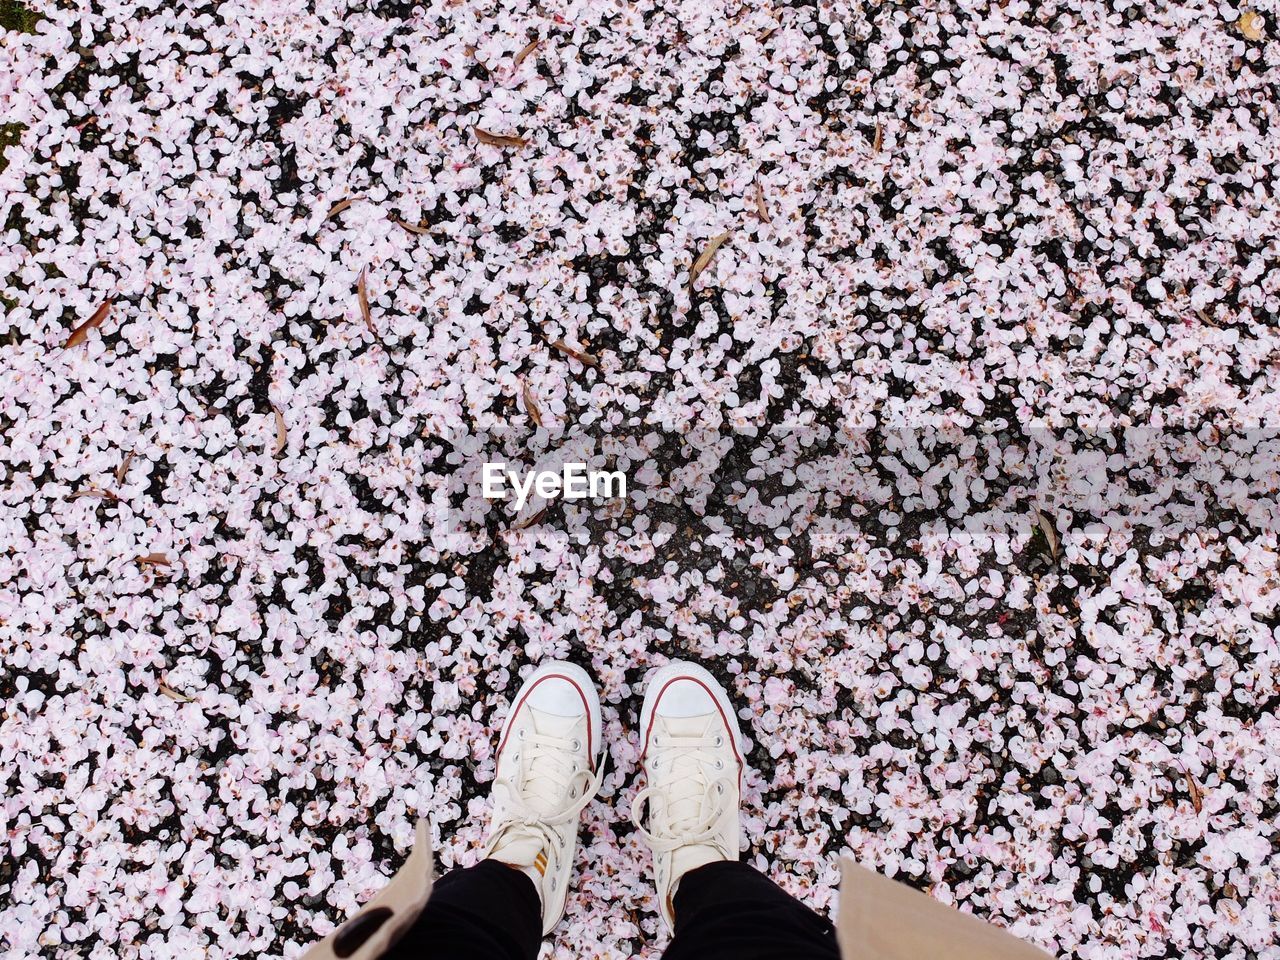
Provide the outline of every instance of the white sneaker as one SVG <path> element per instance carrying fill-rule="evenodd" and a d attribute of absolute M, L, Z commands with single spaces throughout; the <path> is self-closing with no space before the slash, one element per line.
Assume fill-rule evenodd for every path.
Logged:
<path fill-rule="evenodd" d="M 705 668 L 688 662 L 674 661 L 650 673 L 641 715 L 641 759 L 648 785 L 637 793 L 632 806 L 632 821 L 652 848 L 656 885 L 661 913 L 670 930 L 674 928 L 673 897 L 680 878 L 690 870 L 712 862 L 738 859 L 740 846 L 739 808 L 743 765 L 739 724 L 724 689 Z M 648 825 L 641 823 L 647 805 Z"/>
<path fill-rule="evenodd" d="M 497 759 L 492 819 L 485 855 L 526 872 L 537 886 L 542 906 L 543 934 L 548 934 L 564 914 L 567 890 L 575 858 L 580 814 L 598 791 L 603 775 L 600 707 L 597 692 L 587 673 L 575 664 L 554 661 L 541 664 L 523 685 L 502 730 Z"/>

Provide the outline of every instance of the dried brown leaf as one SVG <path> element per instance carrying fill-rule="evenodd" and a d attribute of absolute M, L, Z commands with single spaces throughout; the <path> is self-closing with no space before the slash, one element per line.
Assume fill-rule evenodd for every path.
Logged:
<path fill-rule="evenodd" d="M 373 325 L 368 294 L 367 279 L 367 268 L 363 268 L 359 277 L 357 286 L 358 300 L 361 314 L 367 326 L 371 332 L 375 332 Z"/>
<path fill-rule="evenodd" d="M 549 505 L 544 507 L 530 516 L 514 525 L 514 529 L 521 530 L 526 529 L 540 522 L 546 515 L 549 509 Z"/>
<path fill-rule="evenodd" d="M 422 224 L 414 224 L 397 217 L 390 217 L 391 222 L 412 234 L 419 235 L 423 235 L 429 232 L 429 226 Z"/>
<path fill-rule="evenodd" d="M 513 60 L 512 67 L 513 70 L 517 69 L 539 46 L 542 40 L 536 39 L 531 41 L 516 54 Z"/>
<path fill-rule="evenodd" d="M 756 212 L 758 217 L 761 222 L 768 224 L 772 222 L 768 210 L 763 188 L 758 182 L 756 185 L 755 200 Z"/>
<path fill-rule="evenodd" d="M 161 682 L 158 688 L 160 693 L 169 698 L 181 703 L 192 702 L 192 698 L 177 691 L 165 683 Z"/>
<path fill-rule="evenodd" d="M 527 382 L 522 380 L 522 397 L 527 412 L 536 427 L 543 427 L 543 418 L 533 392 Z"/>
<path fill-rule="evenodd" d="M 359 196 L 349 197 L 339 201 L 332 206 L 326 215 L 325 221 L 330 220 L 339 215 L 350 207 L 355 201 L 364 198 Z"/>
<path fill-rule="evenodd" d="M 873 152 L 878 153 L 882 150 L 884 137 L 884 132 L 882 122 L 878 120 L 875 126 L 875 136 L 873 144 Z"/>
<path fill-rule="evenodd" d="M 140 566 L 170 567 L 171 563 L 166 554 L 160 553 L 151 553 L 137 557 L 135 562 Z"/>
<path fill-rule="evenodd" d="M 115 474 L 115 481 L 117 486 L 122 485 L 131 464 L 135 456 L 134 452 L 130 451 L 124 457 Z"/>
<path fill-rule="evenodd" d="M 1049 547 L 1052 558 L 1056 560 L 1059 555 L 1059 542 L 1056 530 L 1052 522 L 1033 506 L 1032 511 L 1039 527 L 1044 536 Z"/>
<path fill-rule="evenodd" d="M 598 358 L 582 349 L 573 347 L 561 340 L 551 342 L 551 347 L 584 365 L 596 369 L 600 369 L 600 363 Z"/>
<path fill-rule="evenodd" d="M 498 134 L 476 126 L 473 130 L 480 143 L 503 148 L 509 147 L 521 148 L 527 145 L 527 139 L 516 135 Z"/>
<path fill-rule="evenodd" d="M 1203 797 L 1201 789 L 1195 778 L 1186 772 L 1185 776 L 1192 803 L 1196 813 L 1200 813 L 1203 808 Z"/>
<path fill-rule="evenodd" d="M 1265 19 L 1255 11 L 1245 10 L 1238 19 L 1237 26 L 1241 34 L 1250 41 L 1258 41 L 1264 37 Z"/>
<path fill-rule="evenodd" d="M 71 494 L 70 499 L 90 498 L 105 499 L 115 502 L 120 502 L 120 497 L 112 491 L 97 489 L 87 489 Z"/>
<path fill-rule="evenodd" d="M 100 305 L 90 317 L 72 331 L 64 345 L 64 349 L 69 349 L 79 345 L 87 339 L 89 330 L 99 327 L 109 315 L 112 307 L 113 300 L 109 297 L 104 303 Z"/>
<path fill-rule="evenodd" d="M 274 455 L 278 457 L 286 450 L 288 438 L 287 427 L 284 417 L 279 409 L 272 407 L 275 421 L 276 435 L 276 439 L 274 451 Z"/>
<path fill-rule="evenodd" d="M 710 241 L 695 261 L 690 271 L 689 286 L 691 289 L 699 277 L 710 264 L 716 253 L 731 235 L 732 230 L 727 230 L 710 240 Z"/>
<path fill-rule="evenodd" d="M 1203 793 L 1202 789 L 1194 777 L 1181 761 L 1179 761 L 1188 793 L 1194 809 L 1198 815 L 1203 809 Z"/>

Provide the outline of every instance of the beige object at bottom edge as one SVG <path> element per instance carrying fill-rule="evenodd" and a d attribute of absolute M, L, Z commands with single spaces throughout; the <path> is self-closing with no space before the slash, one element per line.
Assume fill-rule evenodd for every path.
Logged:
<path fill-rule="evenodd" d="M 938 960 L 1048 960 L 1048 954 L 994 925 L 939 902 L 924 893 L 865 868 L 846 857 L 841 860 L 842 877 L 837 924 L 841 955 L 848 960 L 919 960 L 922 956 Z M 383 955 L 419 916 L 432 890 L 433 858 L 429 832 L 425 820 L 416 825 L 414 850 L 385 888 L 335 932 L 303 954 L 303 960 L 375 960 Z"/>

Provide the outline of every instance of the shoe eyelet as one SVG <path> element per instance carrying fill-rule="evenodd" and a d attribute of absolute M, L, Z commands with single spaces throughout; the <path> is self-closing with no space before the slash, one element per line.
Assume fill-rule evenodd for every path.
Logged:
<path fill-rule="evenodd" d="M 715 769 L 724 769 L 724 764 L 723 760 L 717 760 L 715 764 Z"/>
<path fill-rule="evenodd" d="M 718 747 L 723 746 L 724 742 L 723 736 L 717 735 L 714 740 L 714 744 Z"/>
<path fill-rule="evenodd" d="M 572 742 L 572 749 L 577 751 L 582 749 L 582 742 L 578 739 L 574 739 Z"/>

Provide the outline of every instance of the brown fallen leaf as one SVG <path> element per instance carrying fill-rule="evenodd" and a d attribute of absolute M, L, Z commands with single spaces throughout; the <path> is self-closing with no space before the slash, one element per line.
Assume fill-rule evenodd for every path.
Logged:
<path fill-rule="evenodd" d="M 122 485 L 135 454 L 132 450 L 126 454 L 116 472 L 115 476 L 116 486 Z"/>
<path fill-rule="evenodd" d="M 325 217 L 325 221 L 330 220 L 339 215 L 346 210 L 357 200 L 364 199 L 360 196 L 354 196 L 345 198 L 335 203 L 329 210 Z"/>
<path fill-rule="evenodd" d="M 600 369 L 600 363 L 598 358 L 582 349 L 573 347 L 561 340 L 551 342 L 551 347 L 584 365 L 596 369 Z"/>
<path fill-rule="evenodd" d="M 1202 811 L 1203 805 L 1203 793 L 1201 788 L 1195 778 L 1181 761 L 1179 761 L 1182 771 L 1184 779 L 1194 810 L 1198 814 Z"/>
<path fill-rule="evenodd" d="M 104 303 L 100 305 L 88 319 L 74 329 L 64 344 L 64 349 L 69 349 L 79 345 L 87 339 L 89 330 L 99 327 L 109 315 L 112 307 L 113 300 L 109 297 Z"/>
<path fill-rule="evenodd" d="M 512 67 L 513 71 L 519 67 L 540 45 L 541 40 L 535 39 L 522 48 L 515 56 L 513 60 Z"/>
<path fill-rule="evenodd" d="M 546 515 L 549 509 L 549 505 L 544 507 L 524 520 L 514 525 L 514 529 L 521 530 L 526 529 L 540 522 Z"/>
<path fill-rule="evenodd" d="M 534 396 L 533 392 L 526 381 L 522 381 L 522 397 L 526 410 L 536 427 L 543 427 L 543 422 L 542 415 Z"/>
<path fill-rule="evenodd" d="M 762 186 L 757 182 L 756 186 L 755 199 L 756 212 L 760 221 L 767 224 L 771 223 L 771 218 L 769 215 L 764 193 Z"/>
<path fill-rule="evenodd" d="M 521 148 L 527 145 L 527 139 L 516 135 L 497 134 L 476 126 L 473 130 L 478 140 L 482 143 L 498 147 L 506 147 Z"/>
<path fill-rule="evenodd" d="M 429 227 L 425 225 L 412 223 L 397 217 L 389 217 L 390 221 L 394 224 L 411 233 L 417 235 L 423 235 L 429 232 Z"/>
<path fill-rule="evenodd" d="M 275 445 L 274 454 L 277 458 L 283 453 L 287 446 L 288 436 L 286 423 L 281 411 L 273 406 L 272 410 L 274 415 L 276 432 L 276 440 Z"/>
<path fill-rule="evenodd" d="M 165 683 L 161 682 L 158 688 L 159 692 L 163 695 L 178 702 L 186 703 L 187 702 L 192 702 L 192 698 L 177 691 Z"/>
<path fill-rule="evenodd" d="M 1241 34 L 1250 41 L 1257 41 L 1262 39 L 1264 35 L 1265 19 L 1255 11 L 1245 10 L 1238 19 L 1237 26 Z"/>
<path fill-rule="evenodd" d="M 140 566 L 170 567 L 171 563 L 167 555 L 160 553 L 151 553 L 136 558 L 135 562 Z"/>
<path fill-rule="evenodd" d="M 884 132 L 882 122 L 877 120 L 875 127 L 875 136 L 873 144 L 873 153 L 879 153 L 883 146 Z"/>
<path fill-rule="evenodd" d="M 1033 506 L 1032 511 L 1037 523 L 1045 538 L 1050 550 L 1052 558 L 1056 560 L 1059 555 L 1059 543 L 1056 531 L 1053 524 L 1037 509 Z"/>
<path fill-rule="evenodd" d="M 731 235 L 732 230 L 727 230 L 710 240 L 706 247 L 695 261 L 691 269 L 688 283 L 690 290 L 701 274 L 705 271 L 720 248 Z"/>
<path fill-rule="evenodd" d="M 120 502 L 120 497 L 112 491 L 97 489 L 88 489 L 71 494 L 70 499 L 90 498 L 105 499 L 115 502 Z"/>
<path fill-rule="evenodd" d="M 359 277 L 357 286 L 358 300 L 361 313 L 363 318 L 371 333 L 374 332 L 368 295 L 367 280 L 367 267 L 362 270 Z"/>

